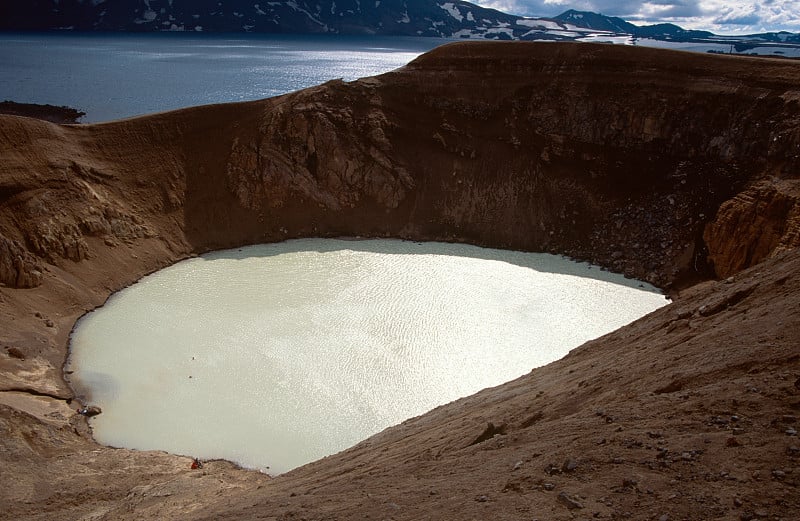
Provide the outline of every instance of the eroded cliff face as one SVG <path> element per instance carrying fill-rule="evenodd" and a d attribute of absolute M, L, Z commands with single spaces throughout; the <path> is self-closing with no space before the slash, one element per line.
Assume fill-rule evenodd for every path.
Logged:
<path fill-rule="evenodd" d="M 730 60 L 724 57 L 672 54 L 668 59 L 656 50 L 622 51 L 611 47 L 503 45 L 479 44 L 446 46 L 424 56 L 400 71 L 347 84 L 337 82 L 284 98 L 263 115 L 257 135 L 237 138 L 226 174 L 240 204 L 248 208 L 277 207 L 294 198 L 301 205 L 322 208 L 324 217 L 315 212 L 313 230 L 346 233 L 384 233 L 406 237 L 469 241 L 491 246 L 551 251 L 593 261 L 665 287 L 684 278 L 712 277 L 702 233 L 722 203 L 764 177 L 791 178 L 798 173 L 800 93 L 792 64 Z M 384 221 L 383 229 L 362 229 L 343 216 L 356 216 L 362 221 Z M 307 235 L 308 223 L 296 222 L 287 235 Z"/>
<path fill-rule="evenodd" d="M 42 262 L 81 261 L 92 255 L 87 238 L 100 238 L 106 247 L 161 235 L 169 238 L 171 250 L 194 251 L 307 235 L 388 235 L 418 239 L 463 240 L 489 246 L 556 252 L 591 261 L 662 286 L 713 276 L 706 252 L 710 242 L 718 275 L 745 267 L 769 254 L 743 255 L 719 245 L 727 232 L 718 225 L 702 236 L 722 203 L 768 176 L 778 180 L 796 177 L 800 150 L 800 103 L 796 67 L 791 63 L 575 44 L 557 45 L 485 42 L 444 46 L 393 73 L 349 83 L 337 82 L 263 102 L 202 109 L 83 128 L 64 128 L 11 120 L 5 130 L 14 177 L 4 181 L 5 211 L 16 225 L 5 231 L 1 273 L 3 283 L 16 287 L 38 285 Z M 787 212 L 767 212 L 762 217 L 781 230 Z M 781 241 L 750 238 L 764 243 L 756 249 L 772 251 Z M 25 170 L 36 171 L 36 189 L 25 176 Z M 768 194 L 751 190 L 754 204 Z"/>
<path fill-rule="evenodd" d="M 105 247 L 112 248 L 122 241 L 133 243 L 139 239 L 152 237 L 156 234 L 144 221 L 153 219 L 137 210 L 138 204 L 125 197 L 127 183 L 118 183 L 120 168 L 106 163 L 102 157 L 92 157 L 93 146 L 83 146 L 80 138 L 86 134 L 76 128 L 67 128 L 29 119 L 11 117 L 4 118 L 0 133 L 2 137 L 2 155 L 6 163 L 0 185 L 3 218 L 0 226 L 0 282 L 11 287 L 30 288 L 41 284 L 46 265 L 59 265 L 68 261 L 79 263 L 90 258 L 92 252 L 89 242 L 92 238 L 102 238 Z"/>
<path fill-rule="evenodd" d="M 332 84 L 323 88 L 297 94 L 278 103 L 262 116 L 257 135 L 234 141 L 226 174 L 230 187 L 242 206 L 254 210 L 264 207 L 281 208 L 291 199 L 301 198 L 321 208 L 335 212 L 359 206 L 363 197 L 388 210 L 395 209 L 406 197 L 414 182 L 407 170 L 400 165 L 387 132 L 393 124 L 382 109 L 379 98 L 357 92 L 355 96 L 343 88 L 341 100 L 338 89 Z"/>
<path fill-rule="evenodd" d="M 531 192 L 528 201 L 513 201 L 509 214 L 535 216 L 515 231 L 518 236 L 537 228 L 547 233 L 534 238 L 536 248 L 547 248 L 592 260 L 664 286 L 687 271 L 705 276 L 705 250 L 700 234 L 720 203 L 768 172 L 784 178 L 796 176 L 799 138 L 796 119 L 798 108 L 791 80 L 781 85 L 765 81 L 741 64 L 723 74 L 713 65 L 729 65 L 729 61 L 709 61 L 706 72 L 699 63 L 683 68 L 658 62 L 658 54 L 637 53 L 637 67 L 606 48 L 585 49 L 566 46 L 526 63 L 525 82 L 509 71 L 518 71 L 525 55 L 523 49 L 492 66 L 500 78 L 491 103 L 468 85 L 481 83 L 480 71 L 446 81 L 450 67 L 471 69 L 482 57 L 480 47 L 453 61 L 445 52 L 421 57 L 418 67 L 439 68 L 444 91 L 428 104 L 447 104 L 447 99 L 460 99 L 458 112 L 466 119 L 482 114 L 484 125 L 455 125 L 484 130 L 483 136 L 471 139 L 479 157 L 490 155 L 491 163 L 474 170 L 507 172 Z M 502 201 L 492 214 L 504 214 Z"/>
<path fill-rule="evenodd" d="M 756 182 L 745 190 L 721 205 L 714 219 L 705 227 L 704 238 L 709 250 L 709 258 L 718 276 L 727 277 L 784 251 L 800 247 L 800 180 L 771 178 Z"/>

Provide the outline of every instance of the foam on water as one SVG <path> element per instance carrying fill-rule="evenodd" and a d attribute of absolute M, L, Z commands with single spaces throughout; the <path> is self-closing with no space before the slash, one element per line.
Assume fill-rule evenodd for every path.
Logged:
<path fill-rule="evenodd" d="M 81 319 L 73 332 L 69 365 L 75 390 L 104 411 L 91 421 L 95 438 L 103 444 L 140 449 L 156 449 L 205 458 L 223 458 L 276 474 L 343 449 L 387 427 L 455 399 L 504 382 L 561 357 L 577 345 L 615 329 L 667 303 L 656 289 L 586 265 L 550 255 L 484 249 L 465 245 L 384 240 L 358 241 L 310 239 L 217 252 L 182 262 L 151 275 L 115 295 L 103 306 Z"/>

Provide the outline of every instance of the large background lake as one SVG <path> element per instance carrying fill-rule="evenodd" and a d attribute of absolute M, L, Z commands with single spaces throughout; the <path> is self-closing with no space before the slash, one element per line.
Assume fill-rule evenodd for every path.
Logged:
<path fill-rule="evenodd" d="M 197 105 L 260 99 L 283 94 L 340 78 L 348 81 L 393 70 L 406 64 L 421 54 L 448 41 L 434 38 L 329 36 L 149 34 L 144 35 L 35 34 L 0 34 L 0 100 L 71 106 L 87 113 L 81 122 L 98 122 Z"/>

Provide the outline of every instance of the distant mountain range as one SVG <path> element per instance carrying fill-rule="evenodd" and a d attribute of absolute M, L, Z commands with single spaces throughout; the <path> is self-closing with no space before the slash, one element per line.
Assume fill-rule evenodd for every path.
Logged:
<path fill-rule="evenodd" d="M 707 31 L 686 30 L 673 24 L 637 26 L 620 18 L 589 12 L 569 10 L 554 18 L 530 18 L 512 15 L 461 1 L 426 0 L 300 0 L 277 1 L 248 0 L 4 0 L 0 6 L 0 31 L 48 31 L 53 30 L 150 32 L 161 31 L 362 34 L 463 38 L 536 40 L 628 40 L 621 43 L 635 43 L 640 39 L 659 41 L 725 45 L 740 52 L 759 47 L 800 48 L 800 33 L 776 32 L 745 36 L 719 36 Z"/>

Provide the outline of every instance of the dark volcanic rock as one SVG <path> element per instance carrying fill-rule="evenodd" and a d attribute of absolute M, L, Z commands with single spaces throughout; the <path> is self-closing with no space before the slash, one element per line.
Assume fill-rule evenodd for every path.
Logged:
<path fill-rule="evenodd" d="M 39 104 L 19 103 L 6 100 L 0 103 L 0 114 L 16 115 L 35 118 L 61 124 L 66 124 L 77 123 L 86 113 L 73 108 L 64 106 L 57 106 L 46 104 Z"/>

